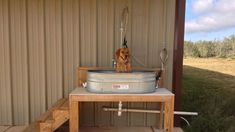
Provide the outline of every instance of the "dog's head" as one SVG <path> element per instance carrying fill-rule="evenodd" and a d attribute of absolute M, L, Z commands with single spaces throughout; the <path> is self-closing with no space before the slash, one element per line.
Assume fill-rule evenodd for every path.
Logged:
<path fill-rule="evenodd" d="M 130 53 L 128 48 L 121 48 L 116 51 L 116 55 L 117 59 L 122 59 L 124 61 L 128 60 L 130 56 Z"/>

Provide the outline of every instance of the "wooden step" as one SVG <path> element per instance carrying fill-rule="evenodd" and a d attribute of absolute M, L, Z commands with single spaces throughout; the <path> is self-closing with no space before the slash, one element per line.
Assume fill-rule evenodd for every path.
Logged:
<path fill-rule="evenodd" d="M 60 126 L 66 122 L 69 118 L 69 111 L 68 110 L 64 110 L 58 109 L 60 110 L 55 110 L 53 113 L 53 118 L 55 122 L 54 122 L 52 127 L 53 129 L 53 131 L 60 127 Z"/>
<path fill-rule="evenodd" d="M 63 99 L 58 100 L 52 107 L 43 114 L 34 122 L 29 125 L 24 131 L 25 132 L 33 132 L 31 131 L 38 132 L 52 132 L 56 130 L 58 128 L 65 122 L 69 119 L 69 102 L 67 98 L 63 98 Z"/>
<path fill-rule="evenodd" d="M 53 111 L 60 108 L 64 103 L 67 103 L 65 102 L 69 100 L 67 98 L 63 98 L 59 100 L 49 109 L 36 120 L 42 122 L 43 122 L 51 116 Z"/>
<path fill-rule="evenodd" d="M 69 119 L 68 101 L 69 100 L 67 100 L 65 101 L 54 109 L 52 111 L 50 115 L 45 121 L 41 122 L 40 123 L 40 132 L 50 132 L 54 131 L 58 128 Z"/>
<path fill-rule="evenodd" d="M 38 122 L 39 124 L 39 131 L 42 132 L 52 132 L 53 128 L 53 124 L 55 121 L 53 118 L 52 113 L 49 115 L 48 116 L 44 121 L 40 121 Z"/>
<path fill-rule="evenodd" d="M 40 122 L 39 125 L 39 132 L 52 132 L 53 130 L 53 123 L 56 121 L 52 120 L 48 120 L 44 122 Z"/>

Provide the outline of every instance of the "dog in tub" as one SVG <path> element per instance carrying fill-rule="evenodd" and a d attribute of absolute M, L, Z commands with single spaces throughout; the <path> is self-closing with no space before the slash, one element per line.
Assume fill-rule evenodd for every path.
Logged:
<path fill-rule="evenodd" d="M 116 72 L 123 73 L 127 73 L 132 72 L 131 57 L 129 49 L 127 45 L 127 41 L 125 37 L 124 36 L 124 40 L 122 48 L 119 48 L 116 52 L 115 56 L 116 64 Z"/>

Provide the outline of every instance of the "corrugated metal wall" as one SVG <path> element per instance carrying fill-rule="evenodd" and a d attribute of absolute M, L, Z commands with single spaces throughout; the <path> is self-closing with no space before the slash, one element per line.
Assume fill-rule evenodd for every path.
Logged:
<path fill-rule="evenodd" d="M 124 7 L 128 5 L 130 12 L 129 23 L 127 35 L 128 44 L 132 54 L 147 67 L 160 67 L 159 53 L 165 42 L 169 53 L 169 59 L 167 64 L 166 81 L 165 86 L 171 89 L 172 79 L 172 62 L 174 25 L 174 18 L 175 0 L 0 0 L 0 125 L 12 125 L 27 124 L 35 119 L 59 99 L 68 96 L 69 92 L 76 86 L 76 66 L 112 66 L 112 60 L 115 50 L 120 46 L 120 16 Z M 85 103 L 83 106 L 83 117 L 81 123 L 85 125 L 152 125 L 156 122 L 156 118 L 150 114 L 124 113 L 122 117 L 118 117 L 113 113 L 106 113 L 100 110 L 103 105 L 114 106 L 118 104 L 108 103 Z M 127 107 L 144 108 L 156 108 L 158 105 L 151 103 L 126 103 L 123 105 Z M 142 66 L 139 64 L 133 60 L 134 66 Z"/>

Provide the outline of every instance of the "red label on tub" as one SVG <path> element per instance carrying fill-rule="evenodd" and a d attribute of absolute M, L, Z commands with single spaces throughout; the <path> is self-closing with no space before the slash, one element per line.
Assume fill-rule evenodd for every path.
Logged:
<path fill-rule="evenodd" d="M 129 85 L 125 84 L 113 84 L 112 87 L 114 89 L 125 90 L 129 89 Z"/>

